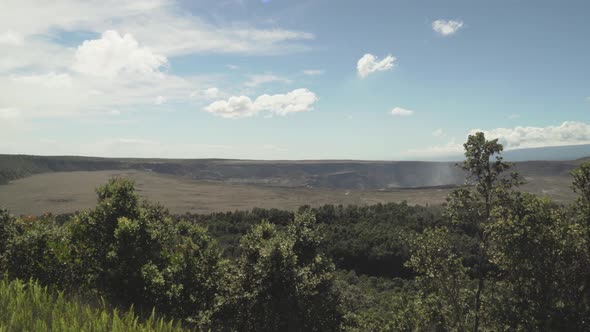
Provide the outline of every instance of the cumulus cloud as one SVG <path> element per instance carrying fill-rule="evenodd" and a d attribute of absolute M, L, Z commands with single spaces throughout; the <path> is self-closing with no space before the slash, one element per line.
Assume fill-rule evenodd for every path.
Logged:
<path fill-rule="evenodd" d="M 255 115 L 258 111 L 256 110 L 252 101 L 249 97 L 245 96 L 232 96 L 226 102 L 225 100 L 215 101 L 205 108 L 206 111 L 217 115 L 226 118 L 236 118 L 249 117 Z"/>
<path fill-rule="evenodd" d="M 211 75 L 177 76 L 164 70 L 172 57 L 190 54 L 243 54 L 272 55 L 304 50 L 306 41 L 316 37 L 311 33 L 286 29 L 259 27 L 255 21 L 216 21 L 187 12 L 179 0 L 114 0 L 92 1 L 66 0 L 43 1 L 29 0 L 3 0 L 0 30 L 0 109 L 15 108 L 26 118 L 99 114 L 108 115 L 110 110 L 116 109 L 122 112 L 136 108 L 154 107 L 154 96 L 165 96 L 168 102 L 187 101 L 193 90 L 201 91 L 213 84 L 218 85 L 226 78 Z M 77 33 L 93 36 L 76 47 L 62 43 Z M 222 92 L 215 96 L 209 92 L 209 99 L 226 98 Z M 205 99 L 207 94 L 200 92 L 198 97 Z M 214 2 L 213 7 L 222 5 Z"/>
<path fill-rule="evenodd" d="M 415 111 L 406 109 L 399 107 L 394 107 L 396 108 L 392 109 L 390 113 L 394 116 L 410 116 L 414 114 L 414 112 Z"/>
<path fill-rule="evenodd" d="M 151 75 L 159 73 L 159 68 L 167 63 L 167 57 L 153 53 L 149 48 L 140 45 L 136 39 L 130 34 L 120 35 L 117 31 L 109 30 L 104 32 L 99 39 L 84 41 L 78 48 L 75 55 L 75 62 L 72 68 L 81 73 L 98 76 L 115 77 L 121 73 L 125 73 L 145 75 Z"/>
<path fill-rule="evenodd" d="M 306 89 L 297 89 L 285 94 L 281 94 L 269 95 L 265 94 L 260 96 L 256 99 L 254 104 L 257 109 L 270 111 L 279 115 L 286 115 L 290 113 L 304 112 L 312 109 L 312 105 L 318 100 L 317 96 L 312 92 Z"/>
<path fill-rule="evenodd" d="M 498 138 L 500 143 L 502 143 L 506 149 L 524 148 L 528 148 L 548 146 L 574 145 L 581 144 L 590 144 L 590 125 L 585 123 L 572 121 L 567 121 L 558 126 L 536 127 L 523 127 L 521 126 L 513 128 L 500 128 L 489 130 L 473 129 L 471 133 L 480 131 L 484 133 L 488 139 Z"/>
<path fill-rule="evenodd" d="M 306 89 L 296 89 L 288 93 L 271 95 L 265 94 L 258 97 L 253 101 L 248 96 L 233 96 L 226 100 L 220 100 L 212 103 L 205 108 L 206 111 L 225 118 L 240 118 L 253 116 L 265 111 L 282 116 L 292 113 L 303 112 L 309 111 L 313 109 L 313 105 L 318 99 L 314 93 Z"/>
<path fill-rule="evenodd" d="M 456 33 L 459 29 L 463 27 L 463 21 L 457 20 L 437 20 L 432 23 L 432 29 L 439 34 L 443 36 L 450 36 Z"/>
<path fill-rule="evenodd" d="M 366 54 L 358 60 L 357 65 L 357 72 L 360 78 L 365 78 L 370 74 L 376 72 L 389 70 L 393 68 L 395 64 L 396 58 L 391 55 L 386 56 L 383 60 L 379 61 L 378 62 L 377 57 L 371 54 Z"/>

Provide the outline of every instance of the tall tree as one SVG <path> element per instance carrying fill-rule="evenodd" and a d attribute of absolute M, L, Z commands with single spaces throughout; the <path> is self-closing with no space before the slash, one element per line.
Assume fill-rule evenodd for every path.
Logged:
<path fill-rule="evenodd" d="M 490 267 L 487 249 L 489 239 L 486 230 L 486 225 L 492 222 L 492 210 L 497 206 L 507 201 L 508 193 L 511 188 L 522 183 L 517 173 L 513 173 L 508 176 L 504 173 L 512 166 L 503 160 L 501 154 L 503 147 L 496 139 L 487 141 L 483 132 L 478 132 L 473 135 L 469 135 L 468 139 L 464 146 L 466 158 L 462 166 L 467 176 L 466 185 L 452 192 L 449 197 L 447 212 L 454 224 L 460 227 L 468 234 L 476 239 L 476 245 L 474 255 L 473 275 L 477 281 L 476 289 L 473 300 L 473 322 L 472 331 L 477 332 L 480 328 L 482 296 Z"/>

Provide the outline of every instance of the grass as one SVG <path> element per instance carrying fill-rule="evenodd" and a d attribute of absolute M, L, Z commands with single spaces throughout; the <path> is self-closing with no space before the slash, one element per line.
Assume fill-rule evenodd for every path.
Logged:
<path fill-rule="evenodd" d="M 25 282 L 18 280 L 10 281 L 5 278 L 0 281 L 0 332 L 17 331 L 91 331 L 95 332 L 120 331 L 183 331 L 179 324 L 156 317 L 154 311 L 147 320 L 142 321 L 131 311 L 122 314 L 115 309 L 108 309 L 104 304 L 94 307 L 72 300 L 67 299 L 62 292 L 53 292 L 33 281 Z"/>

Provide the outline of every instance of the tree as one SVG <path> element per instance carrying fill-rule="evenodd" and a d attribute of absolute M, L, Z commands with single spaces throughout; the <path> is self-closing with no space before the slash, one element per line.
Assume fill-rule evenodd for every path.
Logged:
<path fill-rule="evenodd" d="M 4 226 L 4 231 L 1 236 L 5 238 L 4 247 L 4 253 L 0 255 L 0 264 L 4 263 L 5 270 L 11 278 L 17 278 L 26 279 L 33 278 L 44 284 L 51 284 L 63 286 L 70 282 L 71 276 L 71 269 L 69 263 L 68 232 L 55 221 L 51 215 L 41 217 L 24 217 L 17 219 L 9 218 L 7 224 L 0 221 Z"/>
<path fill-rule="evenodd" d="M 573 189 L 579 196 L 574 206 L 574 210 L 576 214 L 575 219 L 584 227 L 584 236 L 586 245 L 584 247 L 586 254 L 586 259 L 580 262 L 581 268 L 579 273 L 584 280 L 580 289 L 581 298 L 578 305 L 578 311 L 585 311 L 583 319 L 590 326 L 590 161 L 586 161 L 571 172 L 573 179 Z"/>
<path fill-rule="evenodd" d="M 583 283 L 584 267 L 587 254 L 585 250 L 584 226 L 568 216 L 563 209 L 553 207 L 549 199 L 541 199 L 531 194 L 513 194 L 511 204 L 505 204 L 493 210 L 494 222 L 486 225 L 486 232 L 489 236 L 488 256 L 497 267 L 495 288 L 498 294 L 495 305 L 491 306 L 496 329 L 508 329 L 512 331 L 529 331 L 533 330 L 556 331 L 587 330 L 582 311 L 578 305 L 580 298 L 580 287 Z"/>
<path fill-rule="evenodd" d="M 168 210 L 161 206 L 139 201 L 132 181 L 121 179 L 113 179 L 97 190 L 99 204 L 96 208 L 75 217 L 71 225 L 72 235 L 71 246 L 74 250 L 74 267 L 82 276 L 80 283 L 105 295 L 115 304 L 127 307 L 133 304 L 137 310 L 148 311 L 157 305 L 158 311 L 206 330 L 212 324 L 211 320 L 219 301 L 218 297 L 223 281 L 224 263 L 215 241 L 209 236 L 204 228 L 183 221 L 173 222 Z"/>
<path fill-rule="evenodd" d="M 462 167 L 467 173 L 467 185 L 454 191 L 449 195 L 447 212 L 454 224 L 476 239 L 476 245 L 474 253 L 474 265 L 471 271 L 477 281 L 473 302 L 473 331 L 478 332 L 480 325 L 482 295 L 490 269 L 488 253 L 488 234 L 486 230 L 486 225 L 492 222 L 492 210 L 503 203 L 507 202 L 511 188 L 523 183 L 515 172 L 508 176 L 502 174 L 510 168 L 511 164 L 504 162 L 500 154 L 503 150 L 503 146 L 496 139 L 488 141 L 483 133 L 479 132 L 469 136 L 467 141 L 464 145 L 466 158 Z"/>
<path fill-rule="evenodd" d="M 241 252 L 233 285 L 230 314 L 237 320 L 234 329 L 241 331 L 335 331 L 340 329 L 343 316 L 340 307 L 340 297 L 334 286 L 334 266 L 321 250 L 321 237 L 316 228 L 314 216 L 308 212 L 295 215 L 295 220 L 288 226 L 286 232 L 280 233 L 275 226 L 265 221 L 255 226 L 241 241 Z"/>
<path fill-rule="evenodd" d="M 96 208 L 75 216 L 71 222 L 70 229 L 72 234 L 71 245 L 77 282 L 84 285 L 92 285 L 100 289 L 108 289 L 110 263 L 108 259 L 108 254 L 116 240 L 115 231 L 120 226 L 119 219 L 136 220 L 140 214 L 139 198 L 135 192 L 134 183 L 128 179 L 110 179 L 106 185 L 99 187 L 96 191 L 99 200 Z"/>
<path fill-rule="evenodd" d="M 6 272 L 6 261 L 8 253 L 8 246 L 11 240 L 14 235 L 15 229 L 15 218 L 9 214 L 8 210 L 0 209 L 0 273 Z"/>
<path fill-rule="evenodd" d="M 472 308 L 469 304 L 469 299 L 474 296 L 470 286 L 471 281 L 463 264 L 462 259 L 447 228 L 441 227 L 427 230 L 419 236 L 412 240 L 412 256 L 407 265 L 420 274 L 415 281 L 421 290 L 416 302 L 412 303 L 413 308 L 412 312 L 422 313 L 421 321 L 422 329 L 441 327 L 448 331 L 466 331 L 473 312 Z"/>
<path fill-rule="evenodd" d="M 205 228 L 182 221 L 174 225 L 172 246 L 165 244 L 163 253 L 166 257 L 165 264 L 156 265 L 150 261 L 141 268 L 142 277 L 145 283 L 145 292 L 151 303 L 161 311 L 173 317 L 177 317 L 202 330 L 206 330 L 215 324 L 219 308 L 224 300 L 227 263 L 221 256 L 221 252 L 216 243 L 207 233 Z M 227 322 L 219 322 L 223 325 Z"/>
<path fill-rule="evenodd" d="M 580 195 L 579 196 L 576 206 L 578 210 L 580 215 L 585 222 L 590 225 L 590 161 L 578 165 L 578 167 L 571 172 L 571 174 L 574 178 L 573 183 L 573 190 Z"/>

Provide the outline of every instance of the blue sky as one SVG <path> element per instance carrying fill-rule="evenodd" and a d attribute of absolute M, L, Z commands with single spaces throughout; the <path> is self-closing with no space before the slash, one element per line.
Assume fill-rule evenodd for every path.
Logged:
<path fill-rule="evenodd" d="M 590 51 L 588 17 L 590 1 L 438 1 L 332 1 L 250 0 L 184 1 L 163 0 L 87 1 L 60 0 L 52 1 L 7 0 L 0 15 L 0 129 L 0 153 L 90 155 L 120 157 L 233 158 L 264 159 L 371 159 L 386 160 L 437 159 L 458 153 L 468 133 L 482 129 L 490 137 L 498 137 L 508 149 L 590 143 Z"/>

